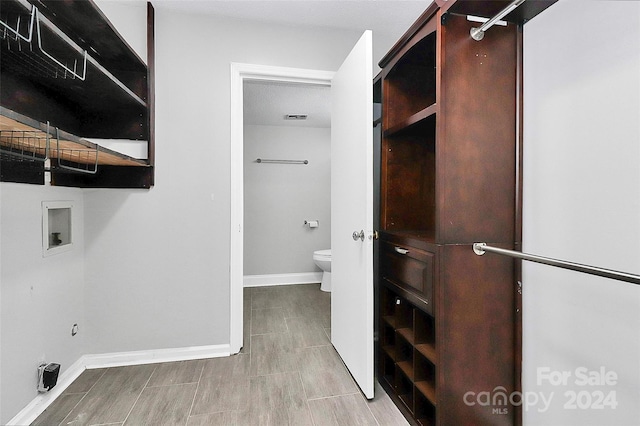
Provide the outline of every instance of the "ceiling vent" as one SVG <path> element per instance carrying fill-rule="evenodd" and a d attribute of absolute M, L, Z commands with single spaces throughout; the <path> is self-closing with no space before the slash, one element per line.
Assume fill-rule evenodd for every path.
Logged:
<path fill-rule="evenodd" d="M 285 120 L 306 120 L 308 116 L 307 114 L 286 114 L 284 117 Z"/>

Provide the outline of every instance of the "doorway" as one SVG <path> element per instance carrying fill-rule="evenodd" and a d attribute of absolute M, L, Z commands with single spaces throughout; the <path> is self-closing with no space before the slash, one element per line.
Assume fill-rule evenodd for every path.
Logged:
<path fill-rule="evenodd" d="M 331 87 L 270 81 L 245 80 L 243 88 L 244 172 L 244 287 L 258 287 L 278 285 L 319 283 L 323 275 L 311 257 L 315 251 L 331 249 Z"/>
<path fill-rule="evenodd" d="M 236 354 L 242 346 L 243 305 L 243 84 L 245 80 L 270 80 L 295 83 L 327 85 L 331 87 L 331 323 L 331 343 L 367 398 L 374 398 L 373 352 L 373 152 L 372 31 L 365 31 L 337 71 L 333 72 L 236 64 L 231 64 L 231 176 L 230 313 L 230 351 Z"/>
<path fill-rule="evenodd" d="M 238 353 L 242 347 L 243 333 L 244 257 L 244 111 L 243 99 L 244 83 L 250 81 L 277 82 L 295 84 L 330 87 L 334 72 L 323 71 L 232 63 L 231 68 L 231 199 L 231 217 L 230 288 L 230 345 L 231 353 Z"/>

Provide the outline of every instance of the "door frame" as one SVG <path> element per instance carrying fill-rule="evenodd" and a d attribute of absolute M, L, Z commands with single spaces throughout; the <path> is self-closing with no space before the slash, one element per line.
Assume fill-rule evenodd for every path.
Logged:
<path fill-rule="evenodd" d="M 313 85 L 330 86 L 335 72 L 328 71 L 250 64 L 232 62 L 230 69 L 231 84 L 230 115 L 230 247 L 230 349 L 231 354 L 239 352 L 243 345 L 243 291 L 244 287 L 243 256 L 244 251 L 243 242 L 244 230 L 243 226 L 244 214 L 244 180 L 243 175 L 244 167 L 243 148 L 244 144 L 243 123 L 243 83 L 247 80 L 253 80 L 294 83 Z"/>

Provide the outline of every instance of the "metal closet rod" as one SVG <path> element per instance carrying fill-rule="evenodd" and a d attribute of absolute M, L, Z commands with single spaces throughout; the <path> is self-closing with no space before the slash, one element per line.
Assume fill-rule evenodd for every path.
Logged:
<path fill-rule="evenodd" d="M 258 163 L 270 163 L 291 164 L 307 164 L 310 162 L 307 160 L 289 160 L 269 159 L 265 159 L 257 158 L 256 161 Z"/>
<path fill-rule="evenodd" d="M 478 255 L 482 255 L 486 252 L 491 252 L 497 254 L 521 259 L 543 264 L 599 276 L 640 285 L 640 275 L 623 272 L 597 267 L 580 264 L 561 260 L 529 254 L 496 247 L 488 246 L 484 243 L 473 243 L 473 251 Z"/>
<path fill-rule="evenodd" d="M 484 37 L 484 33 L 490 28 L 498 21 L 522 4 L 526 0 L 514 0 L 505 8 L 492 18 L 484 23 L 479 27 L 475 27 L 470 30 L 470 34 L 473 39 L 477 41 L 481 41 Z"/>

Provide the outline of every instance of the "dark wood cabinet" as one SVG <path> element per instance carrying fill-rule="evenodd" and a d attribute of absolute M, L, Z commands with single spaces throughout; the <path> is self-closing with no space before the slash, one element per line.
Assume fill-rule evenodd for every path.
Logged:
<path fill-rule="evenodd" d="M 377 244 L 378 331 L 377 360 L 379 380 L 411 422 L 426 425 L 511 425 L 520 423 L 518 407 L 478 403 L 479 392 L 509 394 L 520 389 L 520 303 L 514 262 L 507 258 L 482 258 L 473 254 L 472 243 L 481 242 L 512 249 L 520 244 L 519 223 L 520 143 L 522 23 L 553 3 L 548 1 L 507 16 L 508 24 L 492 27 L 479 43 L 470 37 L 471 28 L 480 25 L 467 17 L 467 13 L 489 18 L 510 3 L 502 1 L 435 1 L 381 61 L 382 137 L 380 160 L 380 240 Z"/>

